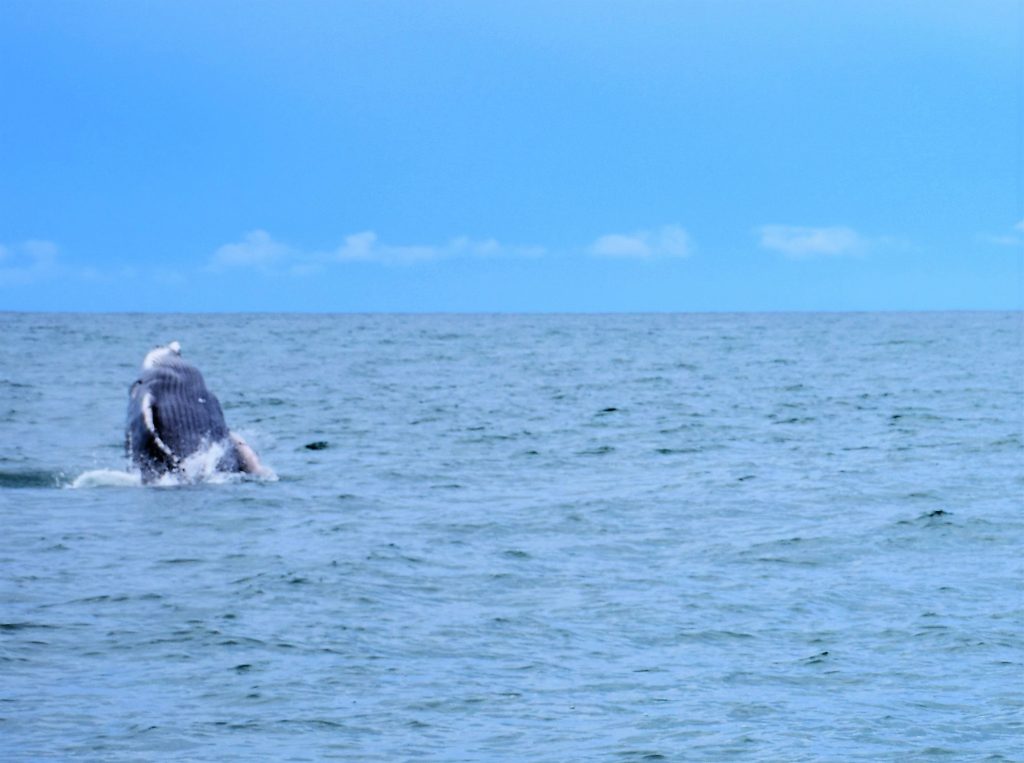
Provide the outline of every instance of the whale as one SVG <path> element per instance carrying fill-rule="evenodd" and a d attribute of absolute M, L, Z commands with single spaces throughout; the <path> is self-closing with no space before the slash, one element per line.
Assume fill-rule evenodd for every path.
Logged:
<path fill-rule="evenodd" d="M 169 474 L 186 476 L 186 460 L 198 454 L 209 453 L 216 458 L 215 468 L 217 472 L 263 475 L 269 472 L 243 438 L 228 428 L 219 399 L 208 389 L 200 370 L 181 357 L 181 343 L 173 341 L 166 345 L 156 347 L 145 355 L 137 377 L 130 386 L 125 435 L 125 450 L 131 464 L 141 472 L 143 483 L 152 483 Z"/>

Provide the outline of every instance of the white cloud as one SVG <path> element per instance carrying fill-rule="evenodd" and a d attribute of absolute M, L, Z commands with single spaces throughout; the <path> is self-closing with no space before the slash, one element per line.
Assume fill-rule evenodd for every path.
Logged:
<path fill-rule="evenodd" d="M 287 258 L 293 254 L 290 248 L 273 240 L 266 231 L 257 229 L 246 234 L 241 242 L 226 244 L 220 247 L 214 252 L 211 264 L 214 268 L 221 268 L 241 266 L 246 267 L 265 267 Z"/>
<path fill-rule="evenodd" d="M 1000 246 L 1017 247 L 1024 246 L 1024 220 L 1021 220 L 1012 226 L 1012 232 L 997 234 L 978 234 L 977 239 L 983 242 Z"/>
<path fill-rule="evenodd" d="M 628 234 L 613 233 L 600 236 L 588 248 L 588 252 L 594 256 L 632 258 L 677 257 L 688 257 L 692 252 L 692 244 L 688 233 L 679 225 L 667 225 L 653 231 L 643 230 Z"/>
<path fill-rule="evenodd" d="M 55 276 L 63 272 L 57 261 L 59 250 L 56 244 L 50 241 L 40 240 L 28 240 L 18 244 L 8 245 L 0 245 L 0 286 L 15 285 L 24 285 Z"/>
<path fill-rule="evenodd" d="M 764 248 L 779 252 L 790 258 L 832 257 L 862 254 L 867 249 L 867 241 L 852 229 L 844 226 L 826 227 L 811 227 L 780 225 L 766 225 L 757 229 L 760 239 L 759 243 Z"/>
<path fill-rule="evenodd" d="M 341 261 L 348 260 L 368 260 L 374 258 L 374 249 L 377 245 L 377 234 L 371 231 L 367 231 L 346 236 L 344 243 L 334 252 L 335 258 Z"/>
<path fill-rule="evenodd" d="M 1011 234 L 994 235 L 986 234 L 978 235 L 978 239 L 986 243 L 993 244 L 999 246 L 1004 246 L 1015 247 L 1024 244 L 1024 238 Z"/>
<path fill-rule="evenodd" d="M 14 244 L 0 245 L 0 288 L 31 285 L 43 281 L 77 282 L 85 285 L 140 280 L 178 286 L 188 282 L 188 275 L 180 271 L 166 268 L 139 268 L 132 265 L 103 267 L 86 264 L 70 264 L 62 260 L 60 248 L 54 242 L 45 240 L 30 240 Z"/>
<path fill-rule="evenodd" d="M 365 231 L 345 237 L 344 243 L 333 252 L 333 259 L 339 261 L 365 261 L 404 264 L 462 256 L 479 257 L 506 256 L 535 256 L 543 253 L 543 249 L 538 247 L 519 247 L 503 245 L 494 239 L 476 240 L 463 236 L 452 239 L 442 244 L 392 245 L 382 243 L 375 232 Z"/>
<path fill-rule="evenodd" d="M 303 251 L 274 240 L 266 231 L 256 230 L 246 234 L 242 241 L 223 245 L 214 252 L 209 267 L 216 270 L 232 267 L 254 267 L 269 271 L 279 265 L 292 275 L 310 275 L 320 272 L 329 265 L 339 263 L 368 262 L 390 264 L 405 264 L 457 257 L 535 256 L 545 253 L 541 247 L 519 247 L 504 245 L 493 239 L 476 240 L 465 237 L 458 237 L 441 244 L 394 245 L 381 242 L 374 231 L 363 231 L 346 236 L 341 245 L 331 250 L 323 251 Z"/>
<path fill-rule="evenodd" d="M 382 244 L 379 240 L 377 234 L 370 230 L 346 236 L 344 243 L 333 252 L 333 259 L 343 262 L 350 261 L 366 261 L 400 263 L 409 263 L 419 261 L 437 259 L 445 255 L 445 248 L 431 245 L 411 245 L 399 246 Z"/>
<path fill-rule="evenodd" d="M 56 259 L 59 249 L 53 242 L 44 240 L 27 240 L 21 246 L 22 250 L 34 261 L 38 263 L 51 263 Z"/>

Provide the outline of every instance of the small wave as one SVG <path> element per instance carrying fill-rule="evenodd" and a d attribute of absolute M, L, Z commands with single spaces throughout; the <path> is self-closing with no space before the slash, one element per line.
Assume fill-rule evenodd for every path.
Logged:
<path fill-rule="evenodd" d="M 66 479 L 64 472 L 41 470 L 21 470 L 17 471 L 0 471 L 0 488 L 52 488 L 60 486 Z"/>

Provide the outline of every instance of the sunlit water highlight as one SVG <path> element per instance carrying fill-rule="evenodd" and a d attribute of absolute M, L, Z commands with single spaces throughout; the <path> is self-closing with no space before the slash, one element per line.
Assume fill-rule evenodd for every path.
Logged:
<path fill-rule="evenodd" d="M 1024 716 L 1024 563 L 1024 407 L 1021 315 L 994 314 L 546 316 L 0 316 L 0 735 L 2 760 L 716 760 L 1021 760 Z M 223 478 L 200 466 L 178 487 L 142 488 L 123 460 L 123 419 L 129 385 L 144 352 L 173 338 L 203 371 L 229 421 L 279 475 L 279 481 Z"/>

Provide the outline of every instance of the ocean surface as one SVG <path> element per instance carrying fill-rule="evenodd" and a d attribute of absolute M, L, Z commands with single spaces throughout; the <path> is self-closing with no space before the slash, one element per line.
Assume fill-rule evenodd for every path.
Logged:
<path fill-rule="evenodd" d="M 1024 760 L 1024 319 L 1020 313 L 508 316 L 68 315 L 0 314 L 0 760 L 274 761 Z M 140 487 L 122 455 L 127 391 L 145 352 L 174 339 L 202 371 L 228 417 L 277 475 L 277 480 L 219 479 L 175 486 Z"/>

